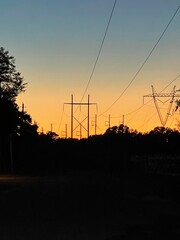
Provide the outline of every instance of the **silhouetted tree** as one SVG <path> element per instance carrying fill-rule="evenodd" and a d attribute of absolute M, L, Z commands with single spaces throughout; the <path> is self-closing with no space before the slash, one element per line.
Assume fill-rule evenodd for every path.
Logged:
<path fill-rule="evenodd" d="M 32 119 L 30 115 L 23 111 L 18 111 L 17 117 L 18 117 L 16 128 L 16 134 L 21 137 L 32 137 L 37 135 L 37 133 L 38 127 L 36 123 L 33 124 L 32 121 Z"/>
<path fill-rule="evenodd" d="M 50 139 L 54 141 L 57 140 L 58 136 L 59 135 L 55 132 L 49 131 L 48 130 L 47 135 Z"/>
<path fill-rule="evenodd" d="M 0 94 L 1 98 L 5 98 L 9 100 L 14 101 L 18 94 L 24 91 L 26 86 L 26 83 L 24 83 L 24 80 L 20 73 L 16 70 L 15 62 L 15 58 L 12 56 L 10 56 L 8 51 L 6 51 L 2 46 L 0 49 Z"/>
<path fill-rule="evenodd" d="M 0 49 L 0 171 L 3 169 L 10 157 L 10 143 L 13 134 L 13 140 L 15 136 L 21 136 L 27 131 L 31 132 L 35 130 L 35 126 L 31 126 L 31 119 L 29 115 L 19 111 L 19 109 L 16 103 L 16 98 L 20 93 L 25 91 L 26 87 L 26 82 L 25 84 L 24 79 L 21 75 L 16 69 L 15 62 L 15 58 L 9 55 L 9 52 L 2 47 Z"/>
<path fill-rule="evenodd" d="M 129 127 L 125 126 L 127 125 L 120 124 L 118 128 L 118 134 L 124 133 L 122 134 L 127 134 L 131 131 L 129 131 Z"/>
<path fill-rule="evenodd" d="M 26 82 L 25 84 L 22 76 L 21 78 L 21 74 L 16 70 L 15 63 L 15 58 L 12 56 L 10 56 L 8 51 L 6 51 L 2 46 L 0 49 L 0 123 L 1 135 L 4 137 L 15 130 L 16 130 L 19 116 L 18 115 L 18 107 L 15 101 L 18 94 L 24 91 L 26 91 L 25 90 Z"/>

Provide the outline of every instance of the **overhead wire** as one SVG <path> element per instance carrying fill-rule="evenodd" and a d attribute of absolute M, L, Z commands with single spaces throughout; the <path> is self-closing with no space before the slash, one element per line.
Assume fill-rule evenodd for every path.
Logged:
<path fill-rule="evenodd" d="M 147 62 L 157 46 L 161 40 L 168 28 L 178 12 L 180 8 L 180 5 L 179 5 L 162 33 L 158 39 L 154 46 L 151 50 L 138 70 L 133 77 L 129 83 L 123 91 L 115 101 L 102 113 L 98 116 L 101 116 L 105 114 L 107 112 L 115 105 L 128 89 L 130 86 L 134 81 Z M 94 64 L 88 81 L 85 89 L 82 96 L 81 101 L 81 103 L 87 91 L 93 76 L 99 59 L 107 34 L 111 21 L 114 11 L 117 1 L 118 0 L 115 0 L 111 11 L 110 15 L 105 31 L 101 44 Z M 144 106 L 144 104 L 137 109 L 125 115 L 125 116 L 134 113 L 132 112 L 136 112 Z M 173 82 L 180 76 L 180 73 L 176 78 L 172 80 L 172 82 L 168 84 L 168 86 L 161 91 L 163 91 Z M 61 120 L 59 125 L 59 129 L 60 128 L 63 116 L 63 114 L 62 113 Z"/>
<path fill-rule="evenodd" d="M 107 35 L 108 31 L 112 18 L 115 8 L 117 1 L 118 0 L 115 0 L 111 11 L 110 14 L 105 30 L 100 46 L 99 51 L 98 49 L 97 55 L 95 59 L 95 61 L 90 75 L 89 79 L 87 83 L 84 91 L 81 98 L 80 102 L 81 104 L 83 100 L 86 93 L 88 89 L 94 74 L 95 70 L 97 66 L 98 60 L 99 62 L 100 55 L 102 51 L 103 46 Z M 76 113 L 79 107 L 77 107 L 75 111 L 75 113 Z M 79 119 L 80 117 L 80 113 L 78 118 Z"/>
<path fill-rule="evenodd" d="M 97 56 L 95 60 L 95 62 L 93 66 L 92 71 L 91 73 L 85 89 L 82 96 L 81 101 L 81 103 L 87 91 L 93 76 L 98 62 L 103 46 L 106 38 L 107 34 L 111 21 L 114 11 L 117 1 L 118 0 L 115 0 L 111 11 L 110 15 L 105 31 L 102 41 L 100 45 L 100 47 L 98 51 Z"/>
<path fill-rule="evenodd" d="M 160 93 L 162 92 L 167 88 L 175 81 L 180 77 L 180 74 L 179 74 L 166 86 Z"/>
<path fill-rule="evenodd" d="M 132 122 L 132 120 L 139 110 L 143 108 L 144 106 L 148 106 L 148 102 L 149 104 L 152 100 L 153 102 L 153 99 L 150 99 L 150 100 L 145 103 L 144 103 L 141 105 L 136 109 L 132 111 L 125 114 L 124 113 L 124 118 L 125 117 L 130 115 L 133 114 L 133 116 L 129 119 L 127 123 L 129 123 L 131 120 Z M 162 89 L 159 93 L 161 93 L 166 89 L 174 82 L 180 77 L 180 74 L 178 74 L 173 80 Z M 115 117 L 111 117 L 114 118 L 121 118 L 122 115 Z M 108 116 L 106 116 L 102 114 L 102 116 L 106 117 Z M 142 127 L 144 125 L 143 123 Z M 150 105 L 149 107 L 151 107 Z"/>
<path fill-rule="evenodd" d="M 129 83 L 119 96 L 103 113 L 98 116 L 100 116 L 105 113 L 109 111 L 119 100 L 124 94 L 128 89 L 134 81 L 145 65 L 154 51 L 164 35 L 168 28 L 178 12 L 180 8 L 180 5 L 179 5 L 171 18 L 165 28 L 155 44 L 151 50 L 148 55 L 145 59 L 140 67 L 133 77 Z"/>

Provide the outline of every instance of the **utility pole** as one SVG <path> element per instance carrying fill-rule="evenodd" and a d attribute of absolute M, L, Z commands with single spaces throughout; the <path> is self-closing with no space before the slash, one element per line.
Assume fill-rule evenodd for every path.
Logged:
<path fill-rule="evenodd" d="M 122 115 L 122 123 L 124 126 L 124 115 Z"/>
<path fill-rule="evenodd" d="M 108 126 L 109 129 L 111 125 L 111 117 L 109 113 L 108 119 L 109 120 L 105 122 L 105 126 Z"/>
<path fill-rule="evenodd" d="M 65 124 L 65 131 L 62 131 L 61 133 L 63 137 L 67 138 L 67 124 Z"/>
<path fill-rule="evenodd" d="M 95 114 L 95 136 L 97 133 L 97 114 Z"/>
<path fill-rule="evenodd" d="M 67 140 L 67 124 L 65 124 L 65 137 Z"/>
<path fill-rule="evenodd" d="M 80 140 L 82 137 L 82 124 L 81 123 L 79 124 L 80 128 Z"/>
<path fill-rule="evenodd" d="M 73 118 L 74 120 L 73 112 L 74 114 L 73 108 L 74 104 L 73 99 L 73 95 L 71 95 L 71 138 L 73 138 Z"/>
<path fill-rule="evenodd" d="M 95 131 L 95 135 L 97 135 L 97 114 L 95 114 L 95 119 L 96 120 L 92 121 L 92 126 L 94 126 Z"/>
<path fill-rule="evenodd" d="M 87 119 L 87 137 L 89 137 L 89 120 L 90 114 L 89 116 L 90 112 L 89 106 L 90 104 L 90 95 L 88 95 L 88 106 Z M 81 124 L 80 123 L 80 125 L 81 125 Z"/>
<path fill-rule="evenodd" d="M 3 163 L 3 125 L 2 127 L 3 123 L 3 118 L 2 103 L 2 89 L 1 85 L 2 81 L 0 78 L 0 170 L 2 169 Z"/>
<path fill-rule="evenodd" d="M 10 166 L 11 174 L 14 170 L 13 157 L 13 141 L 12 134 L 10 134 Z"/>
<path fill-rule="evenodd" d="M 25 107 L 23 102 L 22 104 L 22 113 L 26 112 L 25 111 Z"/>
<path fill-rule="evenodd" d="M 91 103 L 90 100 L 90 95 L 88 95 L 88 101 L 86 102 L 74 102 L 73 97 L 73 95 L 71 95 L 71 102 L 65 103 L 63 104 L 67 104 L 71 105 L 71 138 L 73 138 L 73 134 L 76 129 L 80 126 L 81 132 L 83 127 L 84 130 L 86 130 L 87 134 L 87 138 L 88 138 L 90 133 L 89 131 L 89 127 L 90 111 L 90 106 L 92 105 L 96 105 L 96 103 Z M 80 122 L 74 115 L 74 105 L 81 106 L 79 107 L 83 106 L 87 106 L 87 117 L 86 117 Z M 82 124 L 87 118 L 87 127 L 84 127 L 84 125 Z M 78 127 L 77 125 L 74 129 L 74 120 L 78 123 Z"/>

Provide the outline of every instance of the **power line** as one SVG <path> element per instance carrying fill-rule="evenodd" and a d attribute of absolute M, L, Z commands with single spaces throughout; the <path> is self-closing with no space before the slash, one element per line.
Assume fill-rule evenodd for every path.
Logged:
<path fill-rule="evenodd" d="M 125 116 L 130 115 L 133 113 L 135 113 L 140 110 L 140 109 L 146 105 L 148 105 L 146 104 L 150 102 L 153 100 L 151 99 L 148 101 L 147 102 L 145 105 L 144 102 L 141 106 L 134 110 L 126 114 L 125 115 Z M 170 83 L 163 88 L 160 92 L 161 93 L 166 89 L 176 80 L 180 77 L 180 74 L 178 74 Z"/>
<path fill-rule="evenodd" d="M 110 110 L 115 104 L 120 99 L 130 86 L 136 78 L 146 63 L 149 59 L 152 54 L 162 38 L 167 30 L 169 26 L 173 20 L 180 8 L 180 5 L 179 5 L 175 12 L 168 23 L 164 30 L 157 41 L 154 46 L 151 50 L 146 58 L 140 67 L 131 80 L 127 86 L 115 101 L 111 104 L 109 108 L 101 114 L 98 116 L 100 116 Z"/>
<path fill-rule="evenodd" d="M 178 12 L 180 8 L 180 4 L 171 18 L 167 25 L 162 33 L 154 46 L 142 64 L 127 86 L 117 99 L 112 103 L 108 109 L 99 115 L 100 116 L 101 116 L 112 108 L 116 102 L 120 99 L 130 86 L 136 78 L 146 63 L 147 62 L 157 46 L 167 30 L 174 18 Z M 81 103 L 86 93 L 91 81 L 97 65 L 102 49 L 108 30 L 113 14 L 117 1 L 118 0 L 115 0 L 114 3 L 110 16 L 105 32 L 104 36 L 101 43 L 100 48 L 97 55 L 92 71 L 89 79 L 82 97 L 81 99 Z M 136 112 L 142 108 L 143 106 L 144 108 L 144 104 L 135 110 L 124 115 L 125 116 L 129 115 Z M 180 77 L 180 73 L 176 78 L 171 81 L 161 92 L 163 91 L 179 77 Z M 62 120 L 62 116 L 61 115 L 61 120 L 59 125 L 59 129 L 60 128 Z M 148 101 L 149 102 L 152 100 Z"/>
<path fill-rule="evenodd" d="M 147 102 L 145 105 L 144 103 L 139 107 L 133 111 L 130 112 L 124 115 L 125 116 L 126 116 L 130 115 L 134 113 L 134 114 L 128 122 L 130 122 L 134 116 L 139 110 L 145 106 L 147 106 L 147 103 L 151 102 L 153 99 L 151 99 L 148 101 Z M 159 93 L 161 93 L 166 89 L 175 81 L 180 77 L 180 74 L 178 74 L 173 80 L 162 89 Z"/>
<path fill-rule="evenodd" d="M 118 0 L 115 0 L 111 12 L 107 25 L 105 31 L 100 47 L 95 61 L 92 71 L 90 75 L 90 77 L 86 86 L 85 90 L 83 94 L 80 102 L 82 102 L 83 99 L 86 93 L 91 81 L 97 65 L 102 49 L 102 48 L 104 44 L 105 40 L 109 27 L 113 14 L 117 1 Z"/>
<path fill-rule="evenodd" d="M 168 87 L 176 80 L 180 77 L 180 74 L 179 74 L 166 86 L 160 93 L 162 92 Z"/>

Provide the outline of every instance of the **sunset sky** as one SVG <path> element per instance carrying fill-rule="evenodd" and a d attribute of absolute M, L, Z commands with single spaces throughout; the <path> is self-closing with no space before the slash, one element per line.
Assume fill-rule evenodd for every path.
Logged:
<path fill-rule="evenodd" d="M 25 109 L 38 124 L 40 131 L 48 132 L 51 128 L 63 138 L 66 124 L 70 137 L 70 124 L 71 106 L 63 103 L 71 103 L 71 93 L 74 97 L 74 102 L 86 102 L 90 94 L 90 102 L 98 104 L 90 106 L 90 133 L 95 134 L 94 122 L 97 113 L 97 134 L 103 134 L 107 128 L 110 117 L 110 126 L 119 125 L 123 121 L 129 128 L 144 132 L 161 125 L 152 98 L 146 98 L 143 106 L 143 96 L 151 93 L 151 84 L 159 93 L 165 88 L 165 92 L 170 93 L 175 84 L 177 90 L 180 89 L 180 77 L 176 77 L 180 74 L 180 10 L 179 10 L 149 58 L 135 78 L 135 76 L 162 34 L 179 5 L 179 0 L 117 0 L 105 39 L 95 68 L 92 77 L 91 76 L 103 39 L 113 6 L 115 0 L 4 0 L 0 0 L 0 38 L 1 46 L 8 50 L 10 55 L 15 57 L 17 70 L 24 76 L 24 80 L 28 83 L 26 92 L 19 95 L 17 102 L 20 108 L 23 101 Z M 75 107 L 74 117 L 82 123 L 82 135 L 86 137 L 86 125 L 87 105 L 80 108 Z M 171 111 L 166 127 L 174 128 L 180 120 L 179 115 Z M 159 101 L 160 110 L 166 114 L 169 102 L 161 98 L 163 104 Z M 78 136 L 80 128 L 74 129 L 74 136 Z M 74 128 L 78 124 L 74 120 Z"/>

